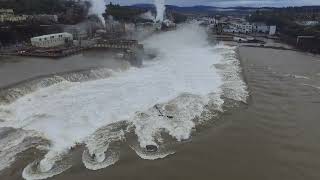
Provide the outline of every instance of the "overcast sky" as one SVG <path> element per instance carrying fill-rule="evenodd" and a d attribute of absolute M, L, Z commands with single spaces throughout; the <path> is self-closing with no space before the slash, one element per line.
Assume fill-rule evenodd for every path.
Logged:
<path fill-rule="evenodd" d="M 206 5 L 222 7 L 239 6 L 252 6 L 256 7 L 267 6 L 279 7 L 288 6 L 293 6 L 314 5 L 320 5 L 320 0 L 166 0 L 166 4 L 171 4 L 183 6 L 202 5 Z M 153 0 L 106 0 L 107 2 L 111 1 L 115 3 L 126 4 L 149 3 L 153 3 Z"/>

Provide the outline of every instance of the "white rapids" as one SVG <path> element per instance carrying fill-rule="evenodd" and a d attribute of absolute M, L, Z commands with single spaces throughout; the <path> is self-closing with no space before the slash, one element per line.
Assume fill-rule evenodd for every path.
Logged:
<path fill-rule="evenodd" d="M 124 122 L 131 125 L 138 138 L 138 143 L 141 148 L 151 145 L 160 146 L 161 138 L 158 134 L 163 131 L 178 141 L 189 140 L 192 131 L 196 125 L 194 119 L 200 116 L 208 103 L 214 103 L 218 109 L 223 103 L 222 96 L 225 89 L 229 89 L 230 98 L 244 101 L 247 95 L 246 87 L 239 74 L 239 64 L 235 56 L 235 49 L 223 45 L 211 46 L 207 42 L 205 30 L 194 24 L 188 24 L 173 31 L 155 35 L 146 40 L 144 44 L 146 49 L 155 49 L 159 54 L 154 60 L 146 60 L 142 68 L 132 68 L 123 72 L 115 72 L 108 78 L 79 83 L 66 80 L 45 88 L 41 88 L 23 96 L 11 103 L 0 106 L 0 128 L 8 127 L 33 132 L 38 136 L 42 137 L 50 142 L 47 153 L 40 162 L 33 162 L 26 167 L 23 173 L 24 179 L 44 179 L 60 173 L 71 167 L 62 163 L 71 148 L 78 144 L 85 144 L 87 149 L 83 155 L 83 160 L 86 167 L 93 170 L 104 168 L 117 162 L 120 156 L 113 142 L 120 142 L 125 138 L 126 128 L 116 127 L 115 129 L 110 125 Z M 138 155 L 145 159 L 152 159 L 163 158 L 167 154 L 159 153 L 151 157 L 136 149 Z M 217 69 L 216 64 L 223 64 L 225 68 Z M 8 161 L 1 170 L 10 165 L 13 161 Z M 156 104 L 164 116 L 159 116 L 159 112 L 155 106 Z M 2 155 L 7 155 L 8 153 L 0 153 L 0 160 Z M 23 150 L 26 148 L 17 148 L 16 151 Z M 170 151 L 167 155 L 174 153 Z M 170 116 L 174 118 L 166 118 Z M 10 153 L 14 155 L 18 153 Z"/>

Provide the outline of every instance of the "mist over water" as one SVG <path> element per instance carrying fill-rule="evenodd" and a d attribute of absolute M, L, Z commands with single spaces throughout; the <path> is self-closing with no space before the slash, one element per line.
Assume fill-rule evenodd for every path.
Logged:
<path fill-rule="evenodd" d="M 206 105 L 211 104 L 219 111 L 223 103 L 222 95 L 244 102 L 247 95 L 245 85 L 239 75 L 239 69 L 234 49 L 222 45 L 214 46 L 208 44 L 205 30 L 195 24 L 188 24 L 173 31 L 155 35 L 149 38 L 143 42 L 147 51 L 152 50 L 158 53 L 154 60 L 145 60 L 144 67 L 140 68 L 132 68 L 123 72 L 112 72 L 108 78 L 82 82 L 72 82 L 65 80 L 48 87 L 42 88 L 27 94 L 11 103 L 0 106 L 0 127 L 9 127 L 31 132 L 49 141 L 51 145 L 47 147 L 47 153 L 40 162 L 33 162 L 26 167 L 22 176 L 27 179 L 43 179 L 63 172 L 72 166 L 62 162 L 68 157 L 69 149 L 77 144 L 85 144 L 87 150 L 83 154 L 82 160 L 88 169 L 97 170 L 111 165 L 117 162 L 120 156 L 116 144 L 126 138 L 126 134 L 132 130 L 137 137 L 138 146 L 131 146 L 142 159 L 155 159 L 162 158 L 174 152 L 165 148 L 165 141 L 160 133 L 166 133 L 178 142 L 189 139 L 192 131 L 199 122 L 194 120 L 200 118 L 206 109 Z M 145 153 L 144 148 L 148 145 L 153 145 L 159 147 L 159 152 L 152 154 Z M 25 149 L 14 148 L 9 150 L 18 153 L 2 153 L 3 156 L 13 156 Z M 225 69 L 216 69 L 216 64 L 224 64 Z M 2 168 L 9 166 L 11 161 L 1 167 Z M 19 147 L 20 140 L 14 145 Z M 201 120 L 208 120 L 211 118 L 204 118 Z M 226 88 L 228 93 L 224 94 Z"/>

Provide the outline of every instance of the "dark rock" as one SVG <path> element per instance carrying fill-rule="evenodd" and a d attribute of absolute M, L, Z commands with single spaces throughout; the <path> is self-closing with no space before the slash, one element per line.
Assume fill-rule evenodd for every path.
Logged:
<path fill-rule="evenodd" d="M 157 152 L 158 151 L 158 147 L 154 145 L 147 145 L 146 148 L 147 152 Z"/>

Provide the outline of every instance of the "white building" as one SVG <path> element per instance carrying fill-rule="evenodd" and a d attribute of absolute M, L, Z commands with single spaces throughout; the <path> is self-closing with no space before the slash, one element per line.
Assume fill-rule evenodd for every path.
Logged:
<path fill-rule="evenodd" d="M 270 35 L 275 35 L 276 34 L 276 30 L 277 30 L 276 26 L 270 26 L 269 36 Z"/>
<path fill-rule="evenodd" d="M 233 27 L 232 30 L 233 28 L 237 29 L 237 32 L 240 32 L 245 34 L 252 33 L 253 31 L 253 26 L 251 24 L 247 23 L 232 23 L 231 26 Z"/>
<path fill-rule="evenodd" d="M 72 34 L 68 33 L 59 33 L 57 34 L 53 34 L 45 35 L 37 37 L 35 37 L 31 38 L 31 42 L 32 46 L 38 47 L 42 47 L 44 48 L 60 46 L 65 45 L 73 41 L 73 37 Z"/>

